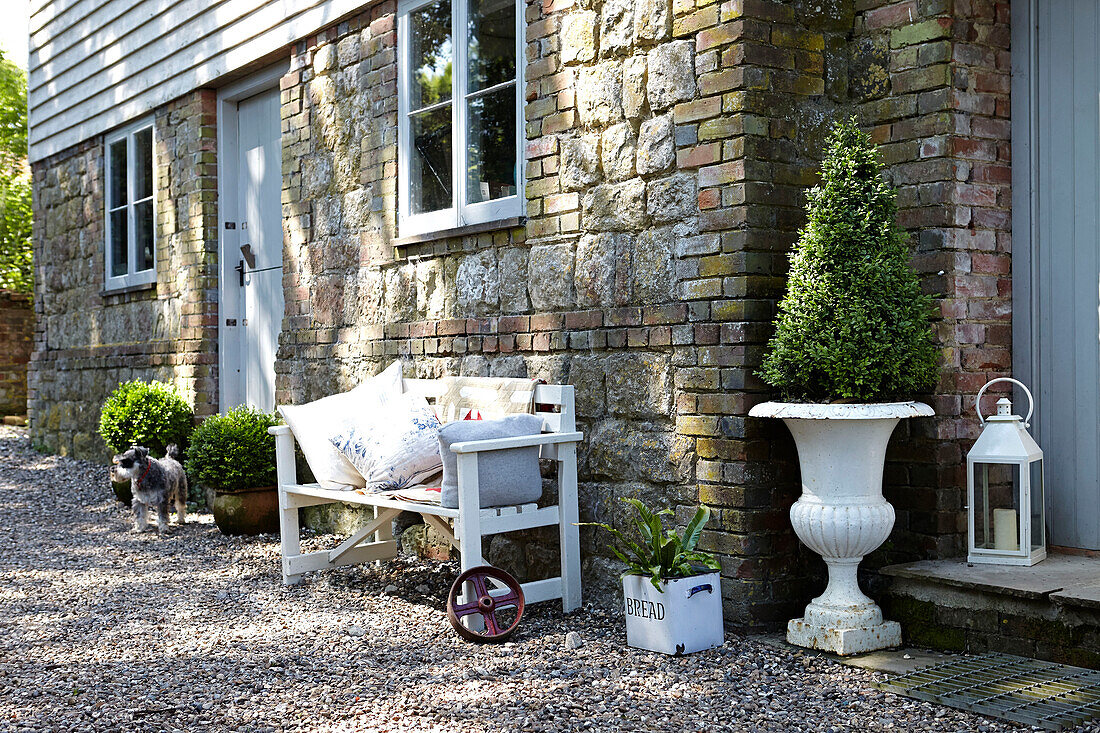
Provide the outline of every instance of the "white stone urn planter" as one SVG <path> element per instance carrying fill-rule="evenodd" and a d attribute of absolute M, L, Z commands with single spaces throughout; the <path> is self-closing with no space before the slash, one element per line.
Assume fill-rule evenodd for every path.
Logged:
<path fill-rule="evenodd" d="M 932 407 L 916 402 L 865 404 L 827 404 L 766 402 L 750 409 L 749 416 L 781 418 L 794 436 L 801 470 L 802 493 L 789 512 L 798 539 L 823 557 L 828 567 L 829 582 L 824 593 L 811 601 L 802 618 L 790 620 L 786 640 L 799 646 L 848 655 L 901 645 L 901 631 L 898 622 L 884 620 L 880 607 L 858 589 L 857 568 L 863 557 L 879 547 L 888 538 L 895 520 L 894 508 L 883 497 L 882 488 L 885 455 L 889 439 L 900 419 L 933 416 Z"/>

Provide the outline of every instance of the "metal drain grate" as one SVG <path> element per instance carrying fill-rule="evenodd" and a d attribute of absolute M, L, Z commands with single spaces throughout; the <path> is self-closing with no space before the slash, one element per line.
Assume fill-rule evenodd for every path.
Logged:
<path fill-rule="evenodd" d="M 956 660 L 931 666 L 877 683 L 878 688 L 913 698 L 1019 723 L 1057 730 L 1100 719 L 1100 671 L 1014 656 L 993 653 Z"/>

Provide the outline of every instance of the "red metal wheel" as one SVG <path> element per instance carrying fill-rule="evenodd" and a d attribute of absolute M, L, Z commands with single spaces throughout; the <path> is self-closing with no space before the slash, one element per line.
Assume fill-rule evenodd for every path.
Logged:
<path fill-rule="evenodd" d="M 507 572 L 492 566 L 485 565 L 471 568 L 460 574 L 451 587 L 447 600 L 447 615 L 452 625 L 461 637 L 470 641 L 481 642 L 502 642 L 512 635 L 518 626 L 524 612 L 524 596 L 519 582 Z M 515 617 L 509 624 L 496 616 L 501 610 L 514 609 Z M 484 632 L 463 623 L 464 619 L 473 626 L 483 626 Z M 460 599 L 466 586 L 470 587 L 461 603 Z M 496 588 L 490 587 L 493 583 L 502 587 Z"/>

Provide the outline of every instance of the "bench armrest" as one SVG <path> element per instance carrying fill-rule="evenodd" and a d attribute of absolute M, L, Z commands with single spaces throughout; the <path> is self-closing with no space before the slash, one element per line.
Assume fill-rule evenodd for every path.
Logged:
<path fill-rule="evenodd" d="M 583 434 L 579 432 L 565 432 L 563 433 L 547 433 L 543 434 L 460 442 L 452 444 L 451 451 L 458 454 L 502 450 L 535 446 L 578 442 L 583 439 Z"/>
<path fill-rule="evenodd" d="M 278 425 L 276 426 L 269 427 L 267 431 L 270 435 L 275 436 L 291 434 L 291 430 L 289 426 L 285 425 Z"/>

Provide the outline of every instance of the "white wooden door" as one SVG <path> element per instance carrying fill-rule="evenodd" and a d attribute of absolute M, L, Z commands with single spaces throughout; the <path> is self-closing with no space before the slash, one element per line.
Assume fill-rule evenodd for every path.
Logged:
<path fill-rule="evenodd" d="M 1035 239 L 1031 249 L 1033 314 L 1030 333 L 1035 355 L 1033 382 L 1036 399 L 1035 436 L 1044 450 L 1050 545 L 1100 550 L 1100 332 L 1098 284 L 1100 280 L 1100 4 L 1093 0 L 1042 0 L 1037 4 L 1036 33 L 1036 114 Z M 1020 245 L 1027 243 L 1021 231 Z"/>
<path fill-rule="evenodd" d="M 281 205 L 281 154 L 279 92 L 273 89 L 239 101 L 237 113 L 239 226 L 238 279 L 240 290 L 240 374 L 242 381 L 239 392 L 245 404 L 269 411 L 275 407 L 275 362 L 284 309 L 282 274 L 283 237 Z"/>

